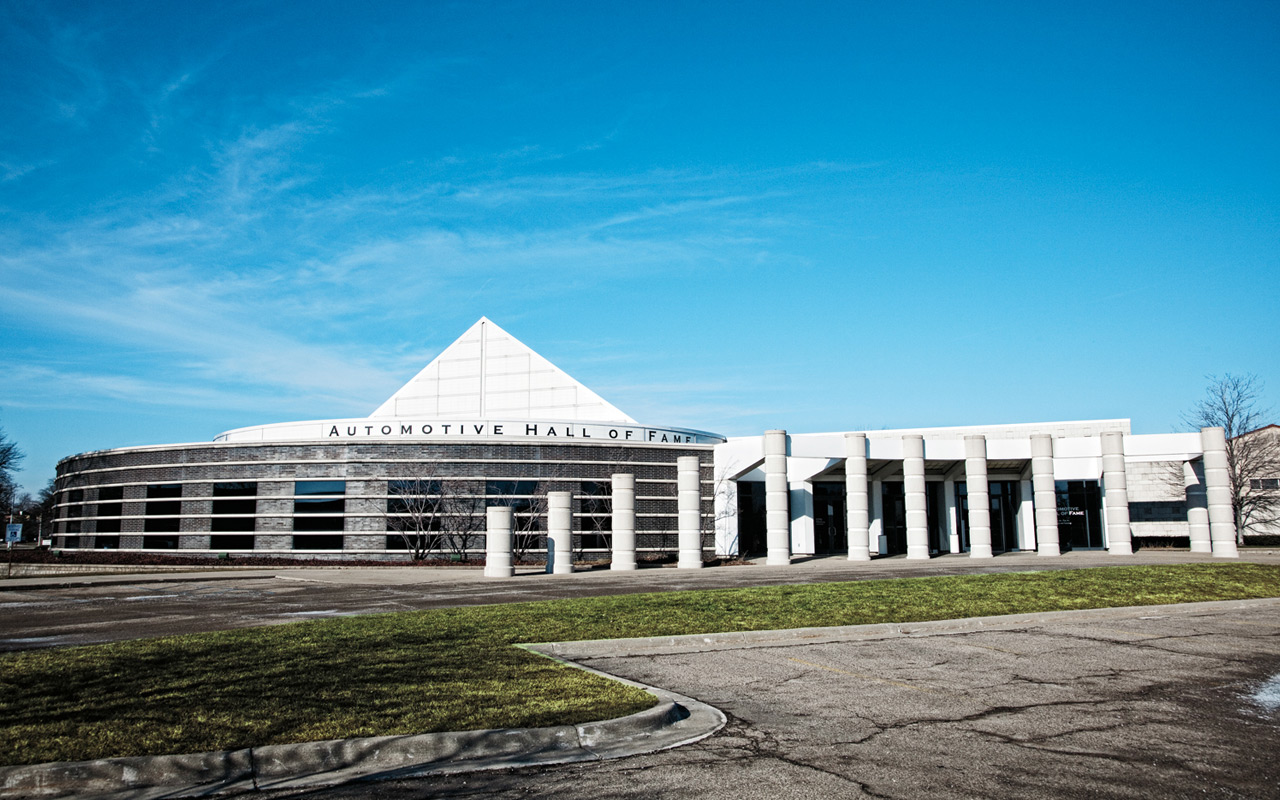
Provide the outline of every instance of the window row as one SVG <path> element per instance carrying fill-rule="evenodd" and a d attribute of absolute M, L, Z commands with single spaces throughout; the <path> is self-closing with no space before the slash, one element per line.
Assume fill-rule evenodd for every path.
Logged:
<path fill-rule="evenodd" d="M 344 550 L 345 537 L 342 533 L 327 534 L 307 534 L 290 536 L 290 550 Z M 119 534 L 99 535 L 61 535 L 56 545 L 65 548 L 121 549 L 121 538 Z M 255 550 L 256 537 L 252 534 L 214 534 L 209 536 L 208 550 Z M 599 532 L 584 532 L 574 534 L 574 550 L 608 550 L 611 546 L 611 535 Z M 141 550 L 181 550 L 179 534 L 166 535 L 143 535 Z M 389 533 L 385 538 L 385 551 L 409 551 L 414 549 L 411 538 Z M 546 549 L 546 536 L 526 532 L 528 552 Z M 444 552 L 453 550 L 444 539 L 427 543 L 426 550 Z M 483 550 L 483 537 L 475 534 L 466 550 Z"/>

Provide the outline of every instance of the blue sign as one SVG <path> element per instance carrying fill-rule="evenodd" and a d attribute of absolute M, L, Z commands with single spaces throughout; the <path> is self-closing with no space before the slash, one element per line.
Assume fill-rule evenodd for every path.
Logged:
<path fill-rule="evenodd" d="M 6 524 L 6 543 L 8 544 L 17 543 L 21 541 L 22 524 L 18 523 Z"/>

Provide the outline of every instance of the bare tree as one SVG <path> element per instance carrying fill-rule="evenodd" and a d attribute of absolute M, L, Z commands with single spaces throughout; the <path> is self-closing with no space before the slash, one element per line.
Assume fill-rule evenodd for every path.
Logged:
<path fill-rule="evenodd" d="M 388 497 L 386 518 L 387 530 L 400 537 L 405 549 L 409 551 L 413 560 L 420 561 L 426 558 L 429 552 L 442 550 L 441 520 L 444 514 L 444 501 L 439 480 L 417 477 L 413 479 L 388 481 Z"/>
<path fill-rule="evenodd" d="M 1220 427 L 1225 431 L 1229 478 L 1237 543 L 1243 545 L 1245 530 L 1264 527 L 1280 520 L 1280 493 L 1252 488 L 1250 483 L 1280 476 L 1280 440 L 1272 429 L 1264 427 L 1272 409 L 1260 405 L 1263 386 L 1254 374 L 1237 376 L 1228 373 L 1220 377 L 1211 375 L 1205 396 L 1182 419 L 1191 428 Z"/>
<path fill-rule="evenodd" d="M 7 515 L 14 513 L 15 509 L 15 503 L 19 490 L 12 474 L 19 466 L 25 455 L 13 441 L 9 440 L 2 429 L 0 429 L 0 513 Z"/>
<path fill-rule="evenodd" d="M 485 499 L 482 493 L 483 485 L 478 486 L 472 481 L 442 481 L 443 511 L 441 522 L 444 545 L 455 559 L 467 560 L 477 538 L 486 528 Z"/>
<path fill-rule="evenodd" d="M 447 552 L 463 560 L 467 558 L 476 536 L 483 526 L 483 500 L 477 497 L 470 482 L 454 480 L 420 474 L 412 478 L 389 481 L 387 511 L 385 517 L 388 531 L 400 537 L 414 561 L 424 560 L 430 553 Z"/>

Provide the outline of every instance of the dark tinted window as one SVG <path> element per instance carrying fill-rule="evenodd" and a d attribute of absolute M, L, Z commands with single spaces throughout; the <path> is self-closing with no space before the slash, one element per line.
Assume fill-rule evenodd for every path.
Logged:
<path fill-rule="evenodd" d="M 490 496 L 521 496 L 535 494 L 538 490 L 538 482 L 531 480 L 499 480 L 486 482 L 486 494 Z"/>
<path fill-rule="evenodd" d="M 310 495 L 340 495 L 345 494 L 345 480 L 314 480 L 310 481 L 295 481 L 295 495 L 301 496 Z"/>
<path fill-rule="evenodd" d="M 95 539 L 94 547 L 98 549 L 119 549 L 120 537 L 117 535 L 106 536 L 98 535 Z"/>
<path fill-rule="evenodd" d="M 345 500 L 341 498 L 309 498 L 305 499 L 295 499 L 294 513 L 342 513 L 345 509 Z"/>
<path fill-rule="evenodd" d="M 294 531 L 343 531 L 344 517 L 294 517 Z"/>
<path fill-rule="evenodd" d="M 181 514 L 181 501 L 148 501 L 145 505 L 145 513 L 149 516 L 176 515 Z"/>
<path fill-rule="evenodd" d="M 213 497 L 253 496 L 257 494 L 257 482 L 222 482 L 213 484 Z"/>
<path fill-rule="evenodd" d="M 117 519 L 104 519 L 98 521 L 96 525 L 98 533 L 118 533 L 121 529 L 121 520 Z"/>
<path fill-rule="evenodd" d="M 153 484 L 147 486 L 147 498 L 157 498 L 182 497 L 182 488 L 181 484 Z"/>
<path fill-rule="evenodd" d="M 255 538 L 253 535 L 214 535 L 210 537 L 210 549 L 226 551 L 235 550 L 254 550 Z"/>
<path fill-rule="evenodd" d="M 144 532 L 177 532 L 180 528 L 180 520 L 175 518 L 149 518 L 144 521 Z"/>
<path fill-rule="evenodd" d="M 123 505 L 119 502 L 113 502 L 111 503 L 98 503 L 96 510 L 97 517 L 116 517 L 122 514 Z"/>
<path fill-rule="evenodd" d="M 237 514 L 254 514 L 257 509 L 257 501 L 252 499 L 241 499 L 237 500 L 214 500 L 212 504 L 212 512 L 214 515 Z"/>
<path fill-rule="evenodd" d="M 78 503 L 84 501 L 84 491 L 80 489 L 75 489 L 68 492 L 67 502 Z"/>
<path fill-rule="evenodd" d="M 293 550 L 343 550 L 343 535 L 296 535 L 292 537 Z"/>
<path fill-rule="evenodd" d="M 216 532 L 223 531 L 233 531 L 250 532 L 255 530 L 255 519 L 252 517 L 216 517 L 211 520 L 211 530 Z"/>
<path fill-rule="evenodd" d="M 98 489 L 98 497 L 99 501 L 119 500 L 123 500 L 123 487 L 118 486 L 112 487 L 103 487 Z"/>
<path fill-rule="evenodd" d="M 143 536 L 143 549 L 179 549 L 179 538 L 176 534 L 171 536 Z"/>

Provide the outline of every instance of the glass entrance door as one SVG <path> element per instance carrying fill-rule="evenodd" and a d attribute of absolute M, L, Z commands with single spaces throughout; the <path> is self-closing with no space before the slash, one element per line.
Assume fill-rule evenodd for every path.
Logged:
<path fill-rule="evenodd" d="M 1017 548 L 1017 514 L 1020 501 L 1019 481 L 991 481 L 988 486 L 990 507 L 990 521 L 992 545 L 993 552 L 1002 552 Z M 961 552 L 967 551 L 971 548 L 969 525 L 969 501 L 966 482 L 956 482 L 955 486 L 957 503 L 958 532 Z"/>
<path fill-rule="evenodd" d="M 1102 529 L 1101 493 L 1098 481 L 1057 481 L 1055 485 L 1057 496 L 1056 502 L 1060 542 L 1072 549 L 1101 549 L 1105 546 Z"/>
<path fill-rule="evenodd" d="M 822 482 L 813 484 L 815 554 L 848 553 L 847 537 L 846 491 L 844 482 Z"/>
<path fill-rule="evenodd" d="M 882 489 L 883 532 L 886 537 L 887 547 L 887 554 L 892 555 L 907 553 L 904 484 L 900 482 L 883 482 Z"/>

